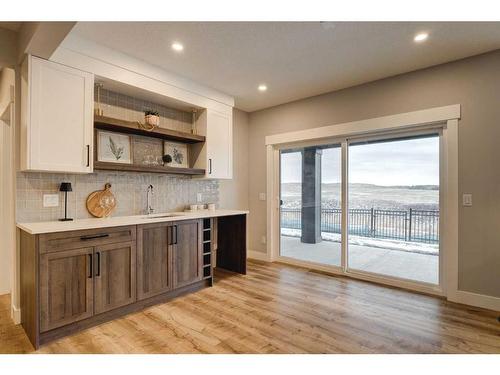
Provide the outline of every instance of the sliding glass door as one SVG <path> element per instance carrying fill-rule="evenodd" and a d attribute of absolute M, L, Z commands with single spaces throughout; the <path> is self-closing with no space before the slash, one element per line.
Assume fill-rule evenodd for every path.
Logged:
<path fill-rule="evenodd" d="M 380 275 L 433 284 L 439 284 L 439 134 L 393 139 L 358 141 L 349 143 L 348 156 L 348 173 L 349 177 L 348 192 L 348 269 L 372 273 Z"/>
<path fill-rule="evenodd" d="M 280 157 L 281 170 L 280 193 L 281 204 L 280 211 L 280 255 L 297 260 L 341 267 L 341 243 L 341 148 L 339 143 L 333 145 L 320 145 L 281 150 Z"/>
<path fill-rule="evenodd" d="M 376 136 L 370 138 L 344 139 L 332 144 L 289 148 L 280 150 L 280 258 L 310 265 L 331 266 L 340 273 L 363 274 L 378 278 L 400 280 L 429 284 L 433 286 L 439 285 L 440 275 L 439 225 L 440 217 L 440 133 L 436 130 L 425 134 L 416 134 Z"/>

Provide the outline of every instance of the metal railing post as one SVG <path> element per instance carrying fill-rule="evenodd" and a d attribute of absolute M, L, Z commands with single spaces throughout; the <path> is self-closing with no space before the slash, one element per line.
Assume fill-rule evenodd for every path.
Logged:
<path fill-rule="evenodd" d="M 370 211 L 370 232 L 372 237 L 375 237 L 375 221 L 374 208 L 372 207 Z"/>
<path fill-rule="evenodd" d="M 408 224 L 408 219 L 407 212 L 405 212 L 404 225 L 404 233 L 405 241 L 408 241 L 408 234 L 407 230 Z"/>
<path fill-rule="evenodd" d="M 412 223 L 412 208 L 410 208 L 409 211 L 409 221 L 408 238 L 409 243 L 411 240 Z"/>

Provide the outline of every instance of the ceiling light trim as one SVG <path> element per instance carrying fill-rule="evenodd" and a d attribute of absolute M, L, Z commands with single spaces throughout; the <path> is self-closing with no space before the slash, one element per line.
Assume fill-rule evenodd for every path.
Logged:
<path fill-rule="evenodd" d="M 429 36 L 429 33 L 425 32 L 419 32 L 421 33 L 417 33 L 414 37 L 414 41 L 418 43 L 421 43 L 427 40 Z"/>

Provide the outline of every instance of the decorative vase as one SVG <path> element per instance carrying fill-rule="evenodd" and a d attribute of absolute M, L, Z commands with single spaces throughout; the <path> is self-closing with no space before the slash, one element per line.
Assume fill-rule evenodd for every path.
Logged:
<path fill-rule="evenodd" d="M 145 123 L 152 126 L 157 127 L 159 126 L 159 116 L 153 115 L 145 115 Z"/>

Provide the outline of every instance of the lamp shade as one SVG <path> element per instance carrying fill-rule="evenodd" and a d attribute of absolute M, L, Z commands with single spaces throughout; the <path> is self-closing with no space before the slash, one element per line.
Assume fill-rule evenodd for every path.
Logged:
<path fill-rule="evenodd" d="M 60 187 L 59 191 L 64 192 L 71 192 L 72 190 L 72 186 L 70 182 L 62 182 L 60 186 Z"/>

